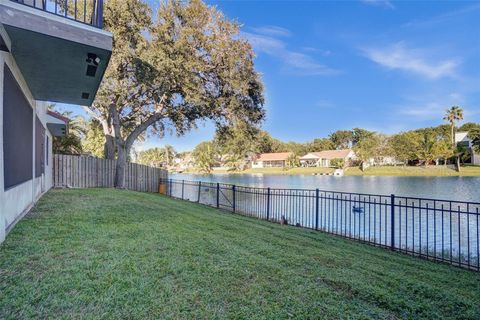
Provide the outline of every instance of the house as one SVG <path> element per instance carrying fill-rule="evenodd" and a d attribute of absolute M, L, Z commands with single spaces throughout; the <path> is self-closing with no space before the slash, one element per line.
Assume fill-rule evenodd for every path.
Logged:
<path fill-rule="evenodd" d="M 61 2 L 68 5 L 68 10 L 57 3 L 53 5 L 50 1 L 32 0 L 0 0 L 0 243 L 4 240 L 6 235 L 44 193 L 52 187 L 52 137 L 66 134 L 68 130 L 68 119 L 47 110 L 48 101 L 80 105 L 90 105 L 95 96 L 110 58 L 112 49 L 112 35 L 102 29 L 103 15 L 103 0 L 73 0 Z"/>
<path fill-rule="evenodd" d="M 174 166 L 173 170 L 175 171 L 182 172 L 186 170 L 194 168 L 195 164 L 195 160 L 190 151 L 189 153 L 184 153 L 181 157 L 177 156 L 174 160 Z"/>
<path fill-rule="evenodd" d="M 281 152 L 279 153 L 263 153 L 258 156 L 252 163 L 252 168 L 260 168 L 281 167 L 286 167 L 287 165 L 287 159 L 293 155 L 293 153 L 291 152 Z"/>
<path fill-rule="evenodd" d="M 352 161 L 356 159 L 354 151 L 350 149 L 344 149 L 340 150 L 328 150 L 317 152 L 312 152 L 308 153 L 300 158 L 300 162 L 302 166 L 307 167 L 332 167 L 331 161 L 335 159 L 342 159 L 345 165 L 349 165 Z"/>
<path fill-rule="evenodd" d="M 468 132 L 459 132 L 455 133 L 455 142 L 457 146 L 462 146 L 466 148 L 470 151 L 471 155 L 470 159 L 466 163 L 472 164 L 475 165 L 480 165 L 480 154 L 475 153 L 473 149 L 473 146 L 472 141 L 468 136 Z"/>

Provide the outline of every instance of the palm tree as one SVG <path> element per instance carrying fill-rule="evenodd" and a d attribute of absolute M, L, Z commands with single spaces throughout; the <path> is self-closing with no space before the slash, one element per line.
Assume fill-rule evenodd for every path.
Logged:
<path fill-rule="evenodd" d="M 462 109 L 458 106 L 452 106 L 451 108 L 446 110 L 446 113 L 443 119 L 444 120 L 448 122 L 449 122 L 451 129 L 451 135 L 452 147 L 456 146 L 455 145 L 455 138 L 454 133 L 456 120 L 457 121 L 463 120 L 463 109 Z"/>
<path fill-rule="evenodd" d="M 167 165 L 167 166 L 171 165 L 176 153 L 174 149 L 171 145 L 165 145 L 164 149 L 165 161 Z"/>

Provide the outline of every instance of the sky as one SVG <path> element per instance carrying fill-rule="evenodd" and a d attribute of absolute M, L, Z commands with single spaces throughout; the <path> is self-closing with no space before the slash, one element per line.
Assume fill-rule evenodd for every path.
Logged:
<path fill-rule="evenodd" d="M 389 134 L 409 129 L 441 124 L 445 109 L 453 105 L 460 105 L 464 110 L 465 121 L 480 123 L 480 1 L 387 1 L 375 0 L 341 1 L 206 1 L 214 5 L 228 17 L 242 23 L 241 36 L 250 40 L 256 54 L 255 65 L 265 85 L 266 109 L 267 115 L 262 127 L 277 139 L 304 142 L 319 137 L 326 137 L 333 131 L 358 127 Z M 197 143 L 213 138 L 215 128 L 209 123 L 199 123 L 199 128 L 182 137 L 168 135 L 163 138 L 149 137 L 146 142 L 136 145 L 137 150 L 170 144 L 178 151 L 192 150 Z M 154 8 L 158 1 L 148 0 Z"/>

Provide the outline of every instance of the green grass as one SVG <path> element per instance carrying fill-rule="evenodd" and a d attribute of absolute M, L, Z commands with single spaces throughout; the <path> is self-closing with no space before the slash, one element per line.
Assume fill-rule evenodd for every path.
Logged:
<path fill-rule="evenodd" d="M 389 166 L 369 167 L 363 172 L 357 167 L 347 168 L 344 175 L 355 175 L 378 176 L 480 176 L 480 166 L 466 166 L 461 168 L 460 172 L 445 166 L 439 165 L 441 166 L 430 166 L 426 167 L 420 166 L 416 167 L 410 166 Z"/>
<path fill-rule="evenodd" d="M 285 319 L 289 318 L 358 319 L 438 318 L 478 319 L 480 315 L 480 274 L 396 253 L 317 232 L 275 224 L 218 211 L 204 206 L 170 199 L 160 195 L 101 189 L 49 191 L 31 213 L 18 224 L 0 247 L 0 319 L 38 318 L 185 319 Z"/>

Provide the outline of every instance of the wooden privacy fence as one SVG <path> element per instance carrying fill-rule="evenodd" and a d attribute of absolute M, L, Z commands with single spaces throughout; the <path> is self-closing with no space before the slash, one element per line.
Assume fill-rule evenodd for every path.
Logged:
<path fill-rule="evenodd" d="M 53 160 L 53 175 L 54 187 L 59 188 L 63 188 L 67 187 L 72 188 L 114 187 L 115 168 L 116 160 L 111 160 L 103 159 L 87 156 L 80 156 L 55 154 Z M 166 170 L 133 163 L 127 163 L 125 170 L 125 187 L 130 190 L 146 192 L 159 192 L 159 183 L 160 179 L 166 179 L 168 175 Z"/>

